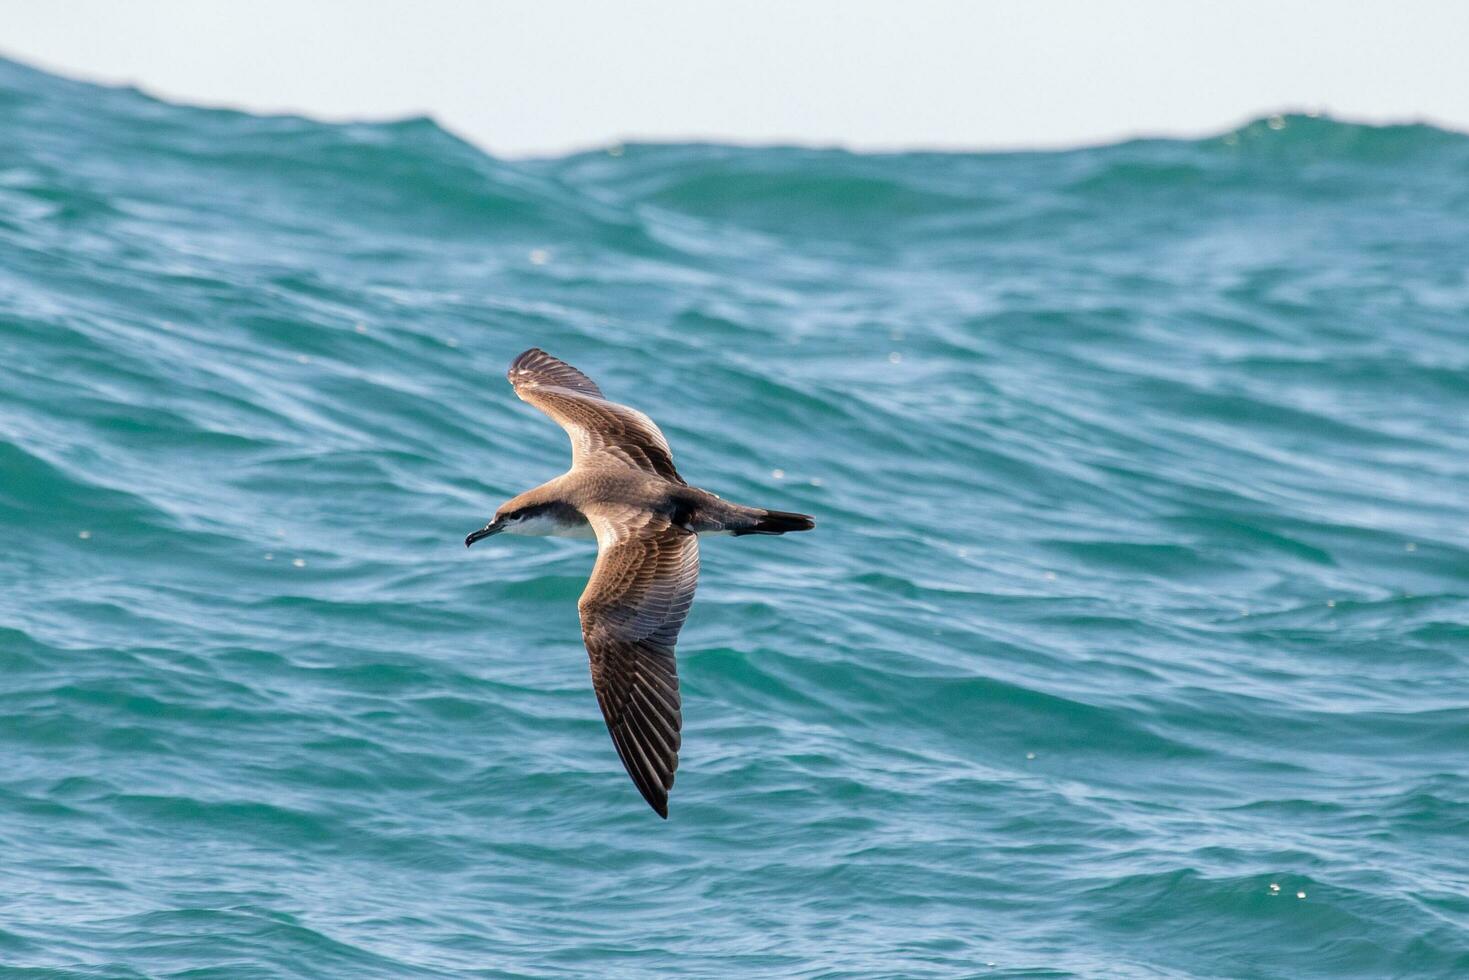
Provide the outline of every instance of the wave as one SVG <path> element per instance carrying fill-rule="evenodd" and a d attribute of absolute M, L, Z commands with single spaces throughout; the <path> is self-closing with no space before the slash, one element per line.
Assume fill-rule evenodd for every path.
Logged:
<path fill-rule="evenodd" d="M 1306 116 L 1267 117 L 1202 140 L 1142 140 L 1049 153 L 861 153 L 797 148 L 633 144 L 556 159 L 499 161 L 425 119 L 339 125 L 174 104 L 0 63 L 0 581 L 0 835 L 8 844 L 0 950 L 7 965 L 63 975 L 455 976 L 474 971 L 587 975 L 1101 975 L 1465 973 L 1469 916 L 1444 849 L 1465 827 L 1466 454 L 1464 181 L 1469 138 L 1427 126 L 1369 126 Z M 594 558 L 586 542 L 494 539 L 466 554 L 461 541 L 499 502 L 565 466 L 566 438 L 502 382 L 509 359 L 532 344 L 554 350 L 660 421 L 688 478 L 739 501 L 817 514 L 816 534 L 702 545 L 701 590 L 678 650 L 686 726 L 671 822 L 653 829 L 620 769 L 591 694 L 575 605 Z"/>

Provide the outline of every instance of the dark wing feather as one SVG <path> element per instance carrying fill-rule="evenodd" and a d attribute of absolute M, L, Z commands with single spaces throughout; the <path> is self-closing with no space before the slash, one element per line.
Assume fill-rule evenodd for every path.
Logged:
<path fill-rule="evenodd" d="M 680 744 L 681 710 L 674 646 L 692 602 L 698 575 L 697 536 L 647 512 L 630 509 L 587 513 L 599 541 L 599 557 L 579 606 L 594 688 L 614 745 L 628 773 L 651 807 L 666 819 L 668 792 L 673 784 Z"/>
<path fill-rule="evenodd" d="M 516 388 L 525 381 L 537 385 L 557 387 L 598 398 L 604 397 L 599 387 L 582 372 L 538 348 L 531 348 L 522 353 L 512 363 L 506 376 Z"/>
<path fill-rule="evenodd" d="M 574 467 L 596 456 L 602 461 L 612 460 L 684 485 L 674 465 L 670 448 L 663 434 L 647 415 L 635 409 L 607 400 L 597 385 L 578 370 L 535 347 L 516 357 L 507 375 L 519 398 L 543 411 L 566 430 L 571 440 Z"/>

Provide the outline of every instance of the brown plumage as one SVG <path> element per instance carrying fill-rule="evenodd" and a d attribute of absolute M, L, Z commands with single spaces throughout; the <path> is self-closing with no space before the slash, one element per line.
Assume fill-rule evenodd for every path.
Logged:
<path fill-rule="evenodd" d="M 596 536 L 598 559 L 578 605 L 594 688 L 617 753 L 645 800 L 665 819 L 680 747 L 681 711 L 674 647 L 693 600 L 699 569 L 698 533 L 778 534 L 815 527 L 807 515 L 740 506 L 688 485 L 677 473 L 667 441 L 652 420 L 639 411 L 606 399 L 599 387 L 580 371 L 534 347 L 514 360 L 507 375 L 519 397 L 546 413 L 566 430 L 572 443 L 572 467 L 567 473 L 505 503 L 488 525 L 466 537 L 466 545 L 500 531 L 529 535 Z"/>

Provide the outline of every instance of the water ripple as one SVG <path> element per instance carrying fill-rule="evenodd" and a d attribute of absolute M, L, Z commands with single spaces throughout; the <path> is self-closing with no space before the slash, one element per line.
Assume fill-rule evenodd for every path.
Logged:
<path fill-rule="evenodd" d="M 97 977 L 788 976 L 1457 976 L 1469 973 L 1469 882 L 1456 846 L 1469 828 L 1469 671 L 1469 385 L 1461 325 L 1469 311 L 1469 137 L 1424 126 L 1373 127 L 1295 115 L 1263 119 L 1202 141 L 1150 140 L 1058 153 L 861 155 L 826 150 L 638 145 L 516 164 L 489 158 L 426 119 L 340 126 L 164 104 L 135 91 L 68 82 L 2 60 L 0 67 L 0 496 L 0 737 L 7 763 L 0 785 L 0 956 L 15 975 Z M 503 499 L 564 467 L 566 437 L 516 400 L 501 378 L 511 356 L 534 343 L 566 356 L 664 424 L 686 476 L 729 498 L 818 514 L 815 535 L 706 544 L 700 596 L 679 647 L 687 727 L 671 822 L 652 822 L 621 773 L 590 692 L 575 606 L 593 558 L 585 542 L 495 540 L 467 555 L 460 541 Z"/>

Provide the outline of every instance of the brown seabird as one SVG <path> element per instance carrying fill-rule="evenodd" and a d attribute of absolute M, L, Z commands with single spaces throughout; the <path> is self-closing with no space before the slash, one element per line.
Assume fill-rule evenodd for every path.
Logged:
<path fill-rule="evenodd" d="M 498 509 L 492 521 L 465 537 L 466 546 L 495 533 L 597 538 L 598 558 L 578 605 L 594 688 L 614 745 L 629 775 L 651 807 L 665 819 L 680 746 L 681 714 L 674 646 L 692 603 L 699 568 L 698 534 L 780 534 L 813 529 L 815 521 L 807 515 L 738 505 L 687 484 L 676 471 L 667 439 L 645 413 L 606 399 L 599 387 L 580 371 L 535 347 L 514 359 L 507 376 L 519 397 L 547 414 L 567 431 L 572 444 L 572 467 L 567 473 L 509 500 Z"/>

